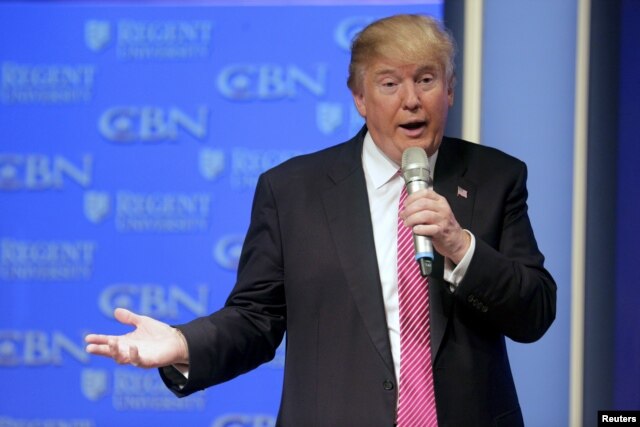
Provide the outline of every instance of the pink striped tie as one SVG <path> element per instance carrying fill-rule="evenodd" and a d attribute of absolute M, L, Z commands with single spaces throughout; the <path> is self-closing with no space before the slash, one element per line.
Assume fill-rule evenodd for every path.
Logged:
<path fill-rule="evenodd" d="M 418 265 L 415 259 L 412 232 L 410 228 L 405 226 L 402 220 L 398 217 L 398 282 L 400 329 L 400 346 L 401 350 L 400 363 L 399 394 L 397 427 L 426 427 L 437 426 L 437 419 L 431 362 L 429 304 L 428 280 L 421 276 Z M 406 187 L 403 186 L 400 200 L 399 213 L 404 207 L 404 202 L 407 197 Z"/>

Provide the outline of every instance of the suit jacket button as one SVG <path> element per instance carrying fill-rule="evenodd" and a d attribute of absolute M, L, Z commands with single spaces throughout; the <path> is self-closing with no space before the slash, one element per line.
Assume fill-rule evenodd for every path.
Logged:
<path fill-rule="evenodd" d="M 475 301 L 475 297 L 473 295 L 469 295 L 467 299 L 469 301 L 467 302 L 473 303 Z"/>
<path fill-rule="evenodd" d="M 388 391 L 392 390 L 394 389 L 394 385 L 392 381 L 386 380 L 383 383 L 383 388 Z"/>

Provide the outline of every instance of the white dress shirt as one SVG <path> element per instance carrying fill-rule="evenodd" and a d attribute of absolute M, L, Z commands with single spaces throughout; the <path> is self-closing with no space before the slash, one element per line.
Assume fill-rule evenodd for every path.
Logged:
<path fill-rule="evenodd" d="M 375 144 L 368 132 L 364 140 L 362 159 L 365 176 L 372 221 L 375 246 L 385 308 L 389 335 L 396 377 L 399 380 L 400 358 L 400 331 L 397 272 L 397 223 L 399 199 L 404 180 L 398 173 L 400 166 L 386 156 Z M 470 247 L 460 263 L 456 266 L 450 260 L 445 259 L 444 279 L 451 285 L 449 290 L 453 292 L 464 276 L 475 249 L 475 239 L 472 233 L 469 232 L 471 239 Z M 428 158 L 433 179 L 438 152 Z"/>

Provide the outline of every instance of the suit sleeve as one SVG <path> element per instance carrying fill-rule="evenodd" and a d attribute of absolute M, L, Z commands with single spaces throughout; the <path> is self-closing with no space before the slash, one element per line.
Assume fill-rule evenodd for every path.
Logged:
<path fill-rule="evenodd" d="M 518 342 L 532 342 L 542 337 L 555 318 L 556 308 L 556 285 L 551 275 L 544 267 L 544 257 L 539 251 L 527 212 L 526 166 L 519 161 L 520 167 L 503 203 L 497 205 L 504 206 L 497 245 L 491 245 L 476 236 L 476 248 L 468 269 L 454 296 L 465 310 L 483 318 L 504 335 Z"/>
<path fill-rule="evenodd" d="M 206 317 L 199 318 L 178 327 L 184 335 L 188 344 L 190 359 L 189 378 L 184 386 L 178 386 L 161 368 L 160 373 L 167 386 L 178 396 L 185 396 L 208 387 L 231 379 L 272 359 L 283 337 L 286 323 L 286 313 L 283 280 L 283 265 L 276 204 L 268 181 L 263 174 L 259 180 L 254 198 L 250 224 L 243 246 L 238 269 L 238 278 L 235 286 L 222 309 Z"/>

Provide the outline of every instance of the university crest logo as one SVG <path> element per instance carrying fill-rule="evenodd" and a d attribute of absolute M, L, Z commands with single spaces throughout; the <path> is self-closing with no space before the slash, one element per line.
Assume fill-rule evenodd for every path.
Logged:
<path fill-rule="evenodd" d="M 98 52 L 103 50 L 111 40 L 111 27 L 108 21 L 92 20 L 85 21 L 84 33 L 86 46 L 94 52 Z"/>
<path fill-rule="evenodd" d="M 88 191 L 84 195 L 84 213 L 86 218 L 92 222 L 97 224 L 103 221 L 110 211 L 110 198 L 108 192 Z"/>
<path fill-rule="evenodd" d="M 106 394 L 108 386 L 108 376 L 106 370 L 93 369 L 87 368 L 82 370 L 81 375 L 81 389 L 84 396 L 88 399 L 94 401 L 98 400 Z"/>

